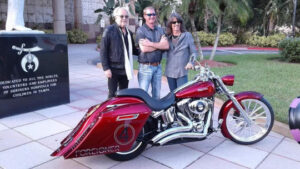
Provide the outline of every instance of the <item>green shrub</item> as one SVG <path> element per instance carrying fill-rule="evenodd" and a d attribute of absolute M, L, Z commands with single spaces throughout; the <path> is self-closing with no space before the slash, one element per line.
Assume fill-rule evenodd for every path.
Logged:
<path fill-rule="evenodd" d="M 214 41 L 215 37 L 213 34 L 204 32 L 205 31 L 203 31 L 197 32 L 198 35 L 202 46 L 212 46 Z"/>
<path fill-rule="evenodd" d="M 278 45 L 281 40 L 285 39 L 286 36 L 283 34 L 273 34 L 275 35 L 268 36 L 267 39 L 266 45 L 270 47 L 278 47 Z"/>
<path fill-rule="evenodd" d="M 295 62 L 300 63 L 300 38 L 289 38 L 282 40 L 279 44 L 280 52 L 281 56 L 286 60 L 290 62 Z"/>
<path fill-rule="evenodd" d="M 252 33 L 250 32 L 240 32 L 237 34 L 237 38 L 236 43 L 239 44 L 246 44 L 246 40 L 249 39 L 252 35 Z"/>
<path fill-rule="evenodd" d="M 101 43 L 102 35 L 100 35 L 96 37 L 96 43 L 99 44 Z"/>
<path fill-rule="evenodd" d="M 219 45 L 217 46 L 229 46 L 235 44 L 236 40 L 236 37 L 231 33 L 227 33 L 229 32 L 220 34 L 219 41 L 218 40 Z"/>
<path fill-rule="evenodd" d="M 208 33 L 201 31 L 196 33 L 199 35 L 200 41 L 202 46 L 210 46 L 214 45 L 215 37 L 216 39 L 216 34 Z M 236 40 L 236 38 L 233 34 L 229 33 L 221 33 L 219 38 L 218 45 L 219 46 L 229 46 L 234 44 Z"/>
<path fill-rule="evenodd" d="M 265 40 L 265 36 L 251 35 L 253 36 L 251 36 L 247 39 L 246 40 L 246 44 L 253 46 L 261 46 L 261 44 L 263 44 Z"/>
<path fill-rule="evenodd" d="M 249 37 L 246 41 L 246 44 L 253 46 L 268 47 L 278 47 L 278 43 L 285 38 L 285 35 L 283 34 L 276 34 L 272 35 L 268 36 L 269 37 L 263 36 L 253 35 Z"/>
<path fill-rule="evenodd" d="M 101 38 L 102 40 L 102 35 L 98 35 L 96 38 L 97 47 L 100 48 Z"/>
<path fill-rule="evenodd" d="M 87 39 L 88 39 L 88 35 L 86 33 L 79 29 L 74 29 L 70 31 L 67 31 L 68 37 L 69 42 L 72 43 L 78 43 L 83 44 L 81 43 L 86 43 Z"/>

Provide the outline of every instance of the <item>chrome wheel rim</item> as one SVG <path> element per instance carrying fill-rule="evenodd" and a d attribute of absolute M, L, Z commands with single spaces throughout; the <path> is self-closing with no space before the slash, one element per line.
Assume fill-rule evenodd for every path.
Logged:
<path fill-rule="evenodd" d="M 130 150 L 128 151 L 120 152 L 116 152 L 117 154 L 124 155 L 130 154 L 134 152 L 141 146 L 143 142 L 141 141 L 135 141 L 132 146 Z M 138 137 L 141 135 L 144 136 L 144 128 L 143 128 L 139 136 Z"/>
<path fill-rule="evenodd" d="M 226 126 L 228 130 L 228 131 L 233 138 L 239 141 L 246 142 L 252 142 L 257 140 L 263 137 L 269 130 L 272 120 L 271 113 L 269 109 L 266 104 L 259 100 L 253 99 L 246 99 L 241 101 L 241 103 L 244 108 L 246 113 L 251 120 L 251 124 L 247 124 L 247 123 L 241 115 L 234 110 L 236 109 L 231 108 L 226 118 Z"/>

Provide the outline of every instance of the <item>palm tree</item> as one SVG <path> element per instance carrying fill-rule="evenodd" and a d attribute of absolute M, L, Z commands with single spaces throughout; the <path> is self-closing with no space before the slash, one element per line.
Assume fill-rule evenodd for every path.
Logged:
<path fill-rule="evenodd" d="M 267 33 L 266 29 L 268 29 L 268 33 L 272 32 L 277 22 L 285 21 L 287 20 L 291 20 L 292 15 L 292 9 L 289 7 L 293 6 L 293 1 L 291 0 L 269 0 L 269 1 L 265 7 L 264 12 L 263 25 L 264 31 L 264 35 Z"/>
<path fill-rule="evenodd" d="M 94 11 L 94 13 L 99 13 L 98 17 L 96 21 L 96 24 L 98 24 L 102 18 L 102 14 L 100 13 L 104 12 L 108 17 L 109 15 L 110 23 L 111 25 L 113 22 L 113 15 L 112 17 L 113 12 L 116 7 L 120 6 L 120 2 L 118 1 L 115 2 L 115 0 L 104 0 L 105 5 L 102 7 L 104 8 L 100 8 Z"/>
<path fill-rule="evenodd" d="M 135 13 L 138 14 L 139 17 L 143 17 L 143 9 L 148 6 L 151 6 L 153 4 L 153 0 L 138 0 L 136 1 L 135 2 Z"/>
<path fill-rule="evenodd" d="M 166 20 L 167 22 L 168 17 L 173 11 L 177 5 L 177 1 L 175 0 L 161 0 L 159 1 L 153 1 L 153 6 L 156 10 L 158 15 L 158 20 L 161 25 L 166 25 Z"/>
<path fill-rule="evenodd" d="M 162 24 L 164 24 L 167 19 L 168 15 L 172 12 L 173 9 L 176 5 L 177 0 L 162 0 L 158 1 L 152 0 L 137 0 L 135 3 L 135 14 L 136 12 L 141 19 L 143 16 L 143 9 L 148 6 L 153 6 L 156 10 L 158 18 L 158 22 Z"/>
<path fill-rule="evenodd" d="M 219 13 L 219 11 L 218 4 L 216 0 L 184 0 L 183 2 L 182 0 L 182 5 L 180 6 L 181 12 L 183 15 L 187 15 L 189 18 L 190 24 L 191 22 L 192 33 L 195 39 L 195 42 L 198 49 L 198 55 L 200 56 L 200 60 L 204 60 L 203 53 L 201 48 L 201 44 L 199 38 L 197 34 L 197 30 L 195 24 L 195 18 L 198 18 L 203 11 L 206 12 L 205 15 L 206 17 L 208 12 Z M 207 19 L 209 18 L 204 17 L 205 23 L 207 23 Z M 208 27 L 206 26 L 205 26 L 206 28 Z M 204 9 L 206 10 L 201 10 Z"/>
<path fill-rule="evenodd" d="M 223 15 L 227 14 L 228 15 L 235 15 L 238 17 L 242 24 L 245 24 L 250 17 L 252 13 L 252 9 L 250 5 L 250 2 L 246 0 L 240 1 L 242 0 L 218 0 L 220 13 L 216 16 L 218 16 L 217 31 L 216 37 L 213 49 L 211 54 L 209 60 L 213 60 L 215 55 L 216 50 L 218 43 L 221 27 L 222 23 L 222 19 Z"/>

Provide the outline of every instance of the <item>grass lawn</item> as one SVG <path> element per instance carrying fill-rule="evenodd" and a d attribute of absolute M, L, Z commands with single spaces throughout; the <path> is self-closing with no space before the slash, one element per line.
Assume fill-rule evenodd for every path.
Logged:
<path fill-rule="evenodd" d="M 219 56 L 215 57 L 215 61 L 219 61 L 232 63 L 237 64 L 234 66 L 218 68 L 211 68 L 217 75 L 221 76 L 229 74 L 235 74 L 235 82 L 233 87 L 229 88 L 237 93 L 243 91 L 254 91 L 262 93 L 272 106 L 274 111 L 276 120 L 286 123 L 288 122 L 288 112 L 289 106 L 291 102 L 295 97 L 300 96 L 300 64 L 295 64 L 280 62 L 276 59 L 280 56 L 278 55 L 250 55 Z M 194 77 L 195 71 L 189 71 L 189 78 Z M 135 68 L 137 68 L 137 63 L 135 63 Z M 163 61 L 163 67 L 165 61 Z"/>

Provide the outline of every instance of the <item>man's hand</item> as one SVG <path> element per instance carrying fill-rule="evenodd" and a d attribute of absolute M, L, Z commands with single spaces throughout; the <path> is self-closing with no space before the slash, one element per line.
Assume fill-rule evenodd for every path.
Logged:
<path fill-rule="evenodd" d="M 193 65 L 190 63 L 188 63 L 185 67 L 186 70 L 191 69 L 193 69 Z"/>
<path fill-rule="evenodd" d="M 152 42 L 147 39 L 140 39 L 139 42 L 139 46 L 141 51 L 146 53 L 147 52 L 151 52 L 157 50 L 153 47 L 150 47 L 152 46 L 150 45 L 154 43 Z"/>
<path fill-rule="evenodd" d="M 161 40 L 160 41 L 160 42 L 155 43 L 150 41 L 147 39 L 140 39 L 139 44 L 143 45 L 141 46 L 151 47 L 159 49 L 158 46 L 160 46 L 168 44 L 168 38 L 167 40 L 166 36 L 162 36 Z"/>
<path fill-rule="evenodd" d="M 112 74 L 110 69 L 109 69 L 105 71 L 104 72 L 104 73 L 107 78 L 111 78 L 112 76 Z"/>
<path fill-rule="evenodd" d="M 167 37 L 163 35 L 160 40 L 160 42 L 152 42 L 149 40 L 145 38 L 146 39 L 140 39 L 139 42 L 139 46 L 142 52 L 151 52 L 157 50 L 165 50 L 169 49 L 169 45 Z"/>
<path fill-rule="evenodd" d="M 163 35 L 159 43 L 160 48 L 161 47 L 164 46 L 168 46 L 166 47 L 169 48 L 169 45 L 167 37 L 164 35 Z"/>
<path fill-rule="evenodd" d="M 153 42 L 152 42 L 147 39 L 140 39 L 139 44 L 143 46 L 149 47 L 153 47 Z"/>

